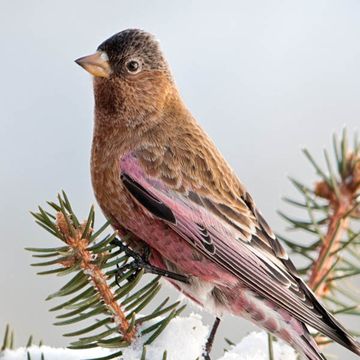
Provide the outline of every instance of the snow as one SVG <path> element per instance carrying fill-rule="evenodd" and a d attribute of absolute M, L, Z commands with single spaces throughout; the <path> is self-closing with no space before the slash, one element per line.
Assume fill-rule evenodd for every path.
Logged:
<path fill-rule="evenodd" d="M 209 330 L 207 326 L 202 323 L 200 314 L 192 314 L 188 317 L 177 317 L 170 322 L 166 330 L 161 333 L 154 343 L 146 347 L 146 360 L 161 360 L 165 349 L 167 352 L 167 358 L 170 360 L 196 359 L 202 353 L 202 349 L 207 337 Z M 135 342 L 133 347 L 124 349 L 123 354 L 123 360 L 139 360 L 142 352 L 142 343 L 147 339 L 140 338 L 138 342 Z"/>
<path fill-rule="evenodd" d="M 167 327 L 152 344 L 147 346 L 146 357 L 147 360 L 162 360 L 163 351 L 167 350 L 167 359 L 172 360 L 192 360 L 198 358 L 201 354 L 209 332 L 209 328 L 202 323 L 201 316 L 196 314 L 191 314 L 187 317 L 178 317 L 172 320 Z M 20 348 L 16 350 L 6 350 L 0 354 L 0 360 L 27 360 L 27 351 L 31 356 L 31 360 L 41 360 L 41 355 L 43 352 L 45 360 L 74 360 L 94 358 L 109 355 L 113 350 L 99 348 L 82 350 L 72 350 L 60 348 L 52 348 L 48 346 L 32 346 L 29 348 Z M 217 360 L 268 360 L 268 351 L 267 334 L 263 332 L 253 332 L 245 337 Z M 119 360 L 139 360 L 141 356 L 143 343 L 146 341 L 147 337 L 141 337 L 130 347 L 123 350 L 123 355 Z M 296 360 L 296 356 L 294 350 L 287 345 L 281 342 L 273 342 L 275 360 Z"/>
<path fill-rule="evenodd" d="M 252 332 L 241 340 L 238 344 L 232 347 L 230 351 L 225 353 L 219 360 L 269 360 L 268 343 L 268 335 L 264 332 Z M 274 359 L 279 360 L 296 360 L 296 355 L 295 351 L 291 347 L 284 343 L 280 341 L 274 341 L 273 343 Z"/>
<path fill-rule="evenodd" d="M 59 348 L 52 348 L 48 346 L 32 346 L 28 348 L 21 347 L 15 350 L 5 350 L 0 356 L 0 360 L 27 360 L 27 351 L 31 356 L 31 360 L 41 360 L 41 355 L 43 352 L 45 360 L 70 360 L 89 359 L 94 357 L 98 357 L 105 356 L 111 353 L 106 349 L 100 349 L 74 350 Z"/>

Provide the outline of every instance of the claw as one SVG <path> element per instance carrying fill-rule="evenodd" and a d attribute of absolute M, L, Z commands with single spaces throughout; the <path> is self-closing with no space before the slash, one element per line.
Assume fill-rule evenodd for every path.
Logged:
<path fill-rule="evenodd" d="M 138 274 L 143 268 L 146 273 L 150 273 L 166 277 L 168 278 L 186 283 L 189 283 L 189 278 L 185 275 L 179 274 L 172 272 L 153 266 L 149 263 L 149 259 L 151 252 L 149 247 L 146 247 L 144 255 L 142 256 L 132 250 L 119 239 L 116 238 L 112 240 L 111 244 L 119 247 L 121 251 L 124 251 L 126 255 L 133 258 L 133 261 L 120 267 L 118 267 L 118 271 L 115 280 L 118 286 L 120 286 L 118 282 L 120 276 L 124 274 L 123 269 L 132 269 L 136 271 L 127 279 L 130 283 Z"/>
<path fill-rule="evenodd" d="M 116 284 L 120 287 L 119 278 L 125 275 L 126 271 L 129 270 L 135 270 L 127 279 L 128 282 L 132 282 L 134 280 L 141 270 L 141 266 L 140 268 L 133 260 L 132 262 L 125 264 L 121 266 L 117 265 L 117 271 L 115 276 L 115 280 Z"/>

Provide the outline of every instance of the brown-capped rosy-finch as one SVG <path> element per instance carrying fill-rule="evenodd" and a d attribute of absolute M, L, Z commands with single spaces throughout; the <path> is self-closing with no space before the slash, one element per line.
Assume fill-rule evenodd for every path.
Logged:
<path fill-rule="evenodd" d="M 328 311 L 322 306 L 299 276 L 287 254 L 257 208 L 252 198 L 208 136 L 195 120 L 181 99 L 158 43 L 152 35 L 140 30 L 125 30 L 111 37 L 100 45 L 95 54 L 78 59 L 78 63 L 94 76 L 95 120 L 91 164 L 92 182 L 97 200 L 106 216 L 120 233 L 131 232 L 132 238 L 131 247 L 136 248 L 145 243 L 150 249 L 150 263 L 154 266 L 187 276 L 188 282 L 171 280 L 176 287 L 195 302 L 217 316 L 229 313 L 247 318 L 269 332 L 289 343 L 309 360 L 325 359 L 307 330 L 308 325 L 359 355 L 360 346 Z"/>

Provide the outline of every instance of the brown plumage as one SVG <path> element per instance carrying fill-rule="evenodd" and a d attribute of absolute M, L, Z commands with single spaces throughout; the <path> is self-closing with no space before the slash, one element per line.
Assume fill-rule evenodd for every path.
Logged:
<path fill-rule="evenodd" d="M 122 233 L 130 231 L 133 235 L 131 246 L 140 251 L 142 244 L 146 243 L 151 249 L 151 262 L 157 266 L 186 275 L 190 278 L 190 285 L 172 281 L 175 286 L 193 300 L 218 316 L 226 312 L 243 316 L 288 342 L 308 358 L 314 360 L 323 359 L 305 324 L 310 325 L 356 353 L 360 353 L 359 346 L 339 323 L 327 312 L 300 278 L 285 251 L 256 207 L 251 197 L 211 140 L 195 120 L 182 101 L 157 41 L 148 33 L 138 30 L 126 30 L 115 35 L 100 45 L 96 54 L 76 60 L 94 76 L 95 120 L 91 165 L 92 182 L 97 200 L 112 225 Z"/>

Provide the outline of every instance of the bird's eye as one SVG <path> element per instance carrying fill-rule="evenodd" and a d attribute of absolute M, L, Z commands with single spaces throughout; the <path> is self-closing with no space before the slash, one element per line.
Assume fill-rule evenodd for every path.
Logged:
<path fill-rule="evenodd" d="M 137 73 L 141 70 L 141 66 L 139 62 L 140 61 L 135 60 L 131 60 L 126 63 L 126 67 L 128 72 L 133 74 Z"/>

